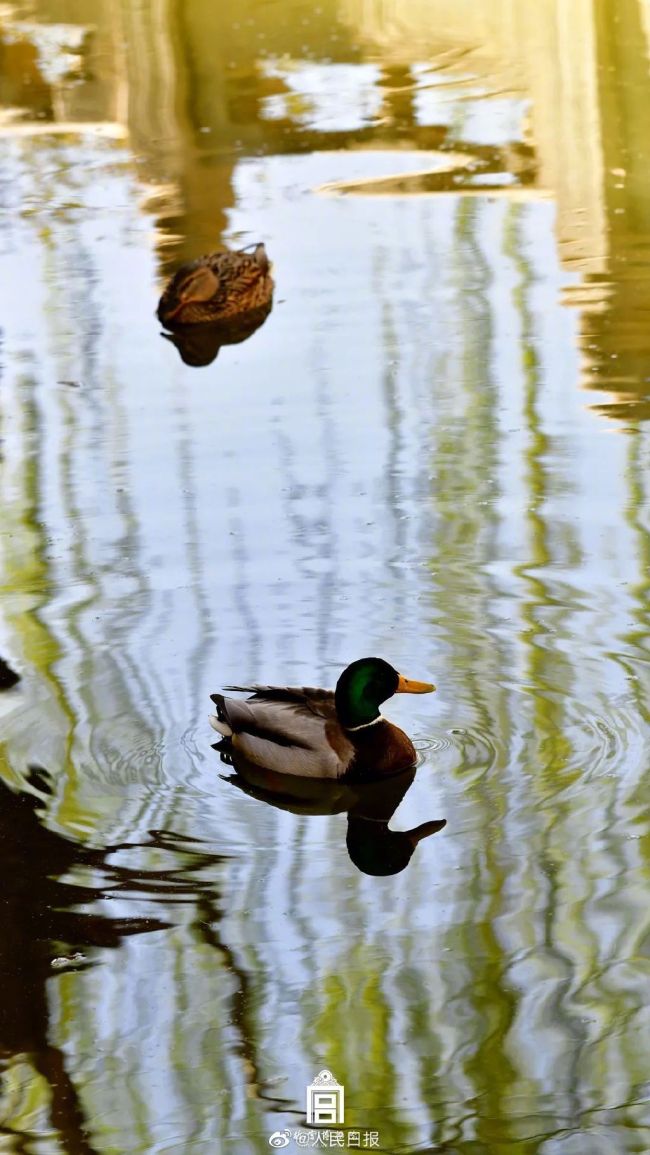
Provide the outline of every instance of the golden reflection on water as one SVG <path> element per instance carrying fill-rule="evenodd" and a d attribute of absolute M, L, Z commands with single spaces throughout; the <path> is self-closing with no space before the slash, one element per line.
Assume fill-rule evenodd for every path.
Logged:
<path fill-rule="evenodd" d="M 0 131 L 7 162 L 0 179 L 2 501 L 0 650 L 22 682 L 2 692 L 3 908 L 14 935 L 0 956 L 5 1003 L 0 1052 L 7 1150 L 98 1151 L 266 1151 L 271 1131 L 301 1126 L 305 1086 L 323 1066 L 345 1083 L 349 1125 L 379 1130 L 384 1151 L 530 1152 L 643 1151 L 650 1145 L 648 1102 L 648 609 L 649 217 L 647 124 L 650 12 L 644 0 L 512 3 L 246 0 L 239 4 L 41 0 L 0 9 Z M 395 879 L 362 878 L 345 854 L 345 818 L 262 805 L 217 779 L 206 720 L 209 692 L 228 680 L 332 681 L 346 660 L 375 649 L 435 675 L 440 702 L 406 719 L 427 755 L 394 820 L 398 831 L 441 813 L 449 823 Z M 264 327 L 194 374 L 161 338 L 153 313 L 162 282 L 178 264 L 210 249 L 265 239 L 276 267 L 276 306 Z"/>

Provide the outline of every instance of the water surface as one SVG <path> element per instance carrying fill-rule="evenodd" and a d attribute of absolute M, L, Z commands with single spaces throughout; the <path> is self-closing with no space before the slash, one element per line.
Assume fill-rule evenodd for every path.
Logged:
<path fill-rule="evenodd" d="M 346 1086 L 346 1125 L 391 1153 L 602 1155 L 650 1149 L 648 697 L 650 166 L 647 142 L 649 11 L 640 0 L 571 5 L 489 3 L 244 0 L 239 5 L 42 1 L 3 8 L 0 18 L 0 449 L 0 653 L 22 680 L 1 693 L 0 1114 L 7 1153 L 263 1153 L 273 1132 L 305 1130 L 305 1086 L 326 1067 Z M 332 685 L 349 660 L 378 652 L 406 674 L 436 681 L 435 697 L 391 701 L 386 712 L 414 736 L 423 761 L 389 821 L 394 831 L 445 818 L 448 825 L 420 844 L 406 869 L 388 878 L 365 874 L 347 853 L 347 813 L 269 804 L 238 788 L 210 745 L 209 692 L 246 681 Z M 153 316 L 164 278 L 185 258 L 263 239 L 275 266 L 276 306 L 262 328 L 200 369 L 185 365 Z"/>

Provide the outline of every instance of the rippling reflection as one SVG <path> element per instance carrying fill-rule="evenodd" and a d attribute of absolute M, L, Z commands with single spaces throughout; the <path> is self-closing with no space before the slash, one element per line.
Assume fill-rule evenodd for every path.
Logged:
<path fill-rule="evenodd" d="M 167 912 L 177 903 L 208 901 L 213 888 L 196 877 L 196 873 L 219 859 L 197 851 L 184 840 L 165 832 L 152 832 L 143 843 L 123 843 L 101 848 L 87 848 L 43 826 L 48 797 L 53 793 L 48 773 L 34 766 L 29 773 L 29 790 L 14 792 L 0 781 L 0 905 L 3 931 L 0 942 L 0 1069 L 5 1077 L 3 1116 L 7 1120 L 14 1115 L 12 1063 L 20 1057 L 33 1063 L 35 1071 L 49 1083 L 51 1127 L 68 1151 L 89 1153 L 96 1150 L 91 1139 L 92 1125 L 85 1117 L 79 1092 L 67 1069 L 64 1051 L 50 1041 L 48 983 L 60 982 L 65 972 L 75 972 L 100 962 L 103 949 L 118 950 L 127 936 L 165 930 L 171 924 L 153 915 L 113 916 L 100 910 L 103 901 L 125 898 L 138 909 L 164 902 Z M 110 860 L 134 857 L 153 850 L 170 861 L 160 869 L 149 869 Z"/>
<path fill-rule="evenodd" d="M 446 820 L 430 820 L 406 831 L 392 831 L 388 824 L 415 778 L 415 767 L 382 782 L 345 784 L 280 774 L 253 764 L 230 749 L 224 749 L 221 742 L 212 747 L 219 751 L 222 762 L 234 766 L 236 773 L 224 779 L 259 801 L 293 813 L 307 815 L 348 814 L 346 845 L 351 861 L 365 874 L 382 876 L 395 874 L 405 869 L 420 841 L 444 828 Z"/>

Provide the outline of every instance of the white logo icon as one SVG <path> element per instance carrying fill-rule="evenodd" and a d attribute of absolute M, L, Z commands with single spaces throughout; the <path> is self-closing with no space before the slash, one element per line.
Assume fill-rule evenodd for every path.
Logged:
<path fill-rule="evenodd" d="M 291 1133 L 288 1129 L 282 1132 L 277 1131 L 272 1134 L 269 1139 L 270 1146 L 277 1148 L 283 1148 L 288 1146 L 290 1141 Z"/>
<path fill-rule="evenodd" d="M 344 1121 L 344 1087 L 338 1083 L 331 1072 L 327 1070 L 322 1070 L 307 1088 L 306 1105 L 307 1123 L 311 1126 L 321 1126 L 342 1125 Z"/>

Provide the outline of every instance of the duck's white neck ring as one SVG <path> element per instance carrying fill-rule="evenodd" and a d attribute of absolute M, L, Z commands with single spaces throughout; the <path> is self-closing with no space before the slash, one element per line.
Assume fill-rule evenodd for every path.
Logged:
<path fill-rule="evenodd" d="M 352 727 L 346 726 L 345 729 L 348 732 L 357 732 L 368 728 L 380 722 L 386 721 L 380 713 L 377 717 L 368 723 L 362 724 L 358 726 Z"/>

